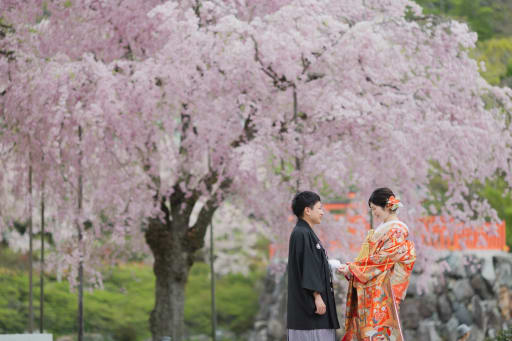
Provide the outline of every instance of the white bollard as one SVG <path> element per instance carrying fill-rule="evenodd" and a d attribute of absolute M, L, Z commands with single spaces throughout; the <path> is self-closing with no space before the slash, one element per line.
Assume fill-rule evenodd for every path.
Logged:
<path fill-rule="evenodd" d="M 0 341 L 53 341 L 52 334 L 0 334 Z"/>

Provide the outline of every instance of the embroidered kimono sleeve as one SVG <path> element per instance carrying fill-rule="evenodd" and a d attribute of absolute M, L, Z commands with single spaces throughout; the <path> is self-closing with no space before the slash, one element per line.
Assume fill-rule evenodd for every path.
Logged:
<path fill-rule="evenodd" d="M 391 269 L 398 262 L 406 261 L 409 253 L 410 242 L 406 239 L 402 229 L 392 229 L 385 235 L 383 245 L 378 249 L 376 253 L 357 262 L 349 263 L 350 272 L 355 276 L 357 280 L 363 283 L 366 283 L 382 273 Z"/>
<path fill-rule="evenodd" d="M 295 236 L 296 247 L 298 251 L 295 255 L 300 258 L 295 261 L 301 268 L 301 288 L 314 292 L 315 291 L 321 293 L 325 292 L 324 271 L 320 254 L 321 250 L 317 250 L 315 245 L 309 235 L 303 233 Z"/>

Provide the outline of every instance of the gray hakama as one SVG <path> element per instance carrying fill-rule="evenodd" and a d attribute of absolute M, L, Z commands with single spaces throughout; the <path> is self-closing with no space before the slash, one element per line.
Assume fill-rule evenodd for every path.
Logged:
<path fill-rule="evenodd" d="M 304 330 L 300 330 L 288 329 L 287 340 L 290 341 L 335 341 L 335 329 L 324 329 Z"/>

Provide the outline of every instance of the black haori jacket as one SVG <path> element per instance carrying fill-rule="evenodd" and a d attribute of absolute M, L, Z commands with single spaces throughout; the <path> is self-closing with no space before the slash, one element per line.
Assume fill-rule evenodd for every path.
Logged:
<path fill-rule="evenodd" d="M 336 329 L 340 328 L 337 316 L 332 281 L 332 275 L 329 266 L 326 252 L 313 230 L 306 221 L 299 219 L 290 237 L 288 264 L 287 270 L 288 274 L 287 328 L 301 330 L 326 329 Z M 315 314 L 316 308 L 313 293 L 315 291 L 320 293 L 326 306 L 326 313 L 322 315 Z"/>

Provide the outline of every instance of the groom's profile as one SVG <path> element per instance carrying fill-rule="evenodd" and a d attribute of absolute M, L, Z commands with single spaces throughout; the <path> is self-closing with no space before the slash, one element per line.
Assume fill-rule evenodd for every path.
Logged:
<path fill-rule="evenodd" d="M 332 282 L 332 274 L 330 270 L 326 253 L 319 239 L 313 230 L 313 226 L 321 222 L 324 212 L 319 195 L 308 190 L 295 195 L 292 202 L 292 209 L 298 220 L 291 234 L 289 244 L 288 271 L 288 291 L 287 332 L 289 341 L 335 341 L 335 330 L 340 327 L 336 312 Z"/>

